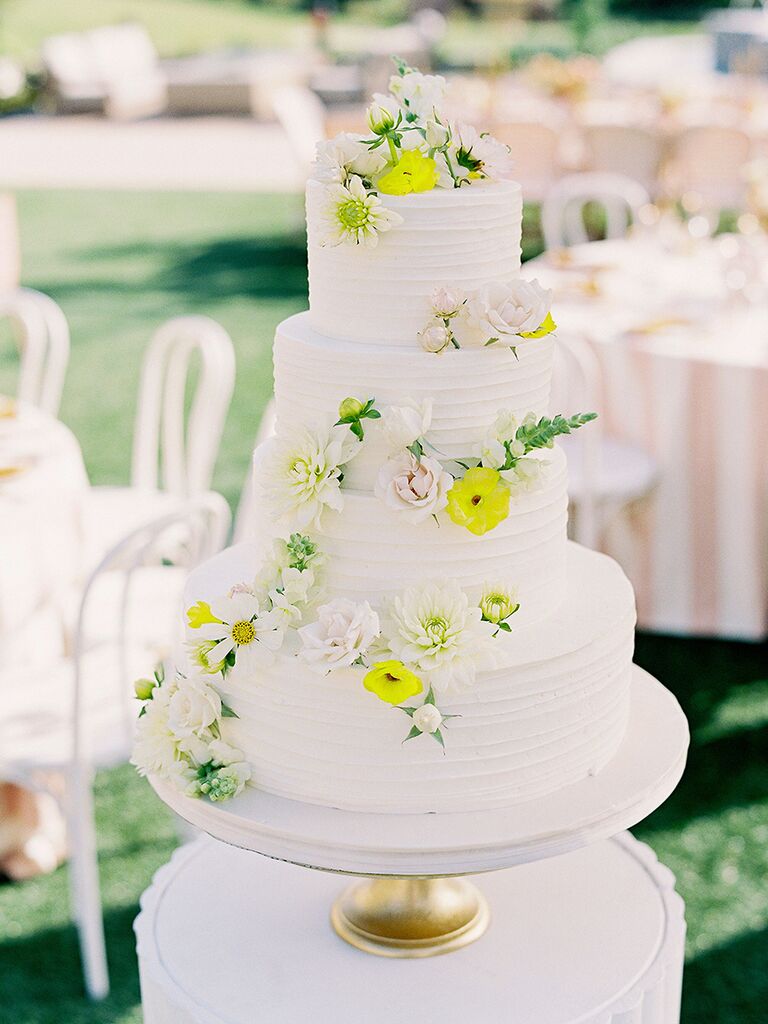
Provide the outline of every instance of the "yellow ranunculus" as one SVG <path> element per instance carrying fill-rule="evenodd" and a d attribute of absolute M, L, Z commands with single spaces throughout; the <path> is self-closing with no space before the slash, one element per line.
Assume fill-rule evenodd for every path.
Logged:
<path fill-rule="evenodd" d="M 387 660 L 375 664 L 363 679 L 363 686 L 382 700 L 393 705 L 398 705 L 409 698 L 423 691 L 423 683 L 419 677 L 398 660 Z"/>
<path fill-rule="evenodd" d="M 190 628 L 197 629 L 203 625 L 213 623 L 220 623 L 222 620 L 213 615 L 209 604 L 203 601 L 199 601 L 187 610 L 187 617 Z"/>
<path fill-rule="evenodd" d="M 448 513 L 453 522 L 466 528 L 475 535 L 482 535 L 493 529 L 509 515 L 510 491 L 501 478 L 497 470 L 485 467 L 477 467 L 468 470 L 462 480 L 456 482 L 447 495 L 448 505 Z"/>
<path fill-rule="evenodd" d="M 556 330 L 557 326 L 552 316 L 551 312 L 549 312 L 539 327 L 533 331 L 519 333 L 521 337 L 528 339 L 534 339 L 541 338 L 551 333 Z"/>
<path fill-rule="evenodd" d="M 380 192 L 392 195 L 404 195 L 414 192 L 425 192 L 434 189 L 438 181 L 439 177 L 434 159 L 425 156 L 417 150 L 405 151 L 400 159 L 390 171 L 379 179 L 377 187 Z"/>

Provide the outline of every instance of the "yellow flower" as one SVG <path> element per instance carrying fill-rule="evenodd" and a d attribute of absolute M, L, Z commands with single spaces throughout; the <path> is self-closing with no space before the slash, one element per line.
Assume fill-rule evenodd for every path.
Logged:
<path fill-rule="evenodd" d="M 363 683 L 364 687 L 382 700 L 393 705 L 397 705 L 423 691 L 423 685 L 421 679 L 406 667 L 400 660 L 387 660 L 374 665 L 364 678 Z"/>
<path fill-rule="evenodd" d="M 478 467 L 468 470 L 462 480 L 456 482 L 447 495 L 449 516 L 456 525 L 464 526 L 475 535 L 482 535 L 493 529 L 509 515 L 510 491 L 501 478 L 497 470 L 485 467 Z"/>
<path fill-rule="evenodd" d="M 390 171 L 378 180 L 378 191 L 392 195 L 404 195 L 414 192 L 424 192 L 432 190 L 438 182 L 439 177 L 434 159 L 425 156 L 417 150 L 405 151 L 400 159 Z"/>
<path fill-rule="evenodd" d="M 551 333 L 556 330 L 557 326 L 550 312 L 549 312 L 539 327 L 533 331 L 521 332 L 519 336 L 528 339 L 536 339 L 541 338 Z"/>
<path fill-rule="evenodd" d="M 187 610 L 187 616 L 189 627 L 195 629 L 199 629 L 202 625 L 212 623 L 220 623 L 222 620 L 213 615 L 209 604 L 203 601 L 199 601 Z"/>

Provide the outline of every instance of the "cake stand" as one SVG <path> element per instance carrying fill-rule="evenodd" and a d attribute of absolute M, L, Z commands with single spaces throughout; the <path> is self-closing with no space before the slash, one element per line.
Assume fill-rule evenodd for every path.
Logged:
<path fill-rule="evenodd" d="M 428 815 L 359 813 L 301 803 L 249 789 L 230 804 L 215 804 L 186 797 L 168 784 L 152 780 L 158 795 L 184 820 L 230 845 L 308 868 L 370 877 L 349 887 L 333 904 L 331 918 L 335 931 L 352 946 L 384 956 L 406 958 L 431 956 L 464 947 L 483 935 L 491 918 L 486 900 L 477 887 L 460 876 L 490 872 L 565 854 L 609 838 L 643 819 L 669 796 L 683 773 L 688 745 L 688 724 L 675 698 L 645 671 L 633 669 L 630 719 L 618 754 L 598 774 L 538 800 L 487 811 Z"/>
<path fill-rule="evenodd" d="M 327 907 L 337 884 L 333 876 L 306 871 L 203 838 L 178 851 L 144 896 L 136 928 L 145 1024 L 393 1024 L 501 1024 L 678 1024 L 684 943 L 683 901 L 674 893 L 672 873 L 658 863 L 649 848 L 624 834 L 551 860 L 541 860 L 483 877 L 481 884 L 493 907 L 493 923 L 483 940 L 449 956 L 420 961 L 376 960 L 340 941 L 327 926 Z"/>

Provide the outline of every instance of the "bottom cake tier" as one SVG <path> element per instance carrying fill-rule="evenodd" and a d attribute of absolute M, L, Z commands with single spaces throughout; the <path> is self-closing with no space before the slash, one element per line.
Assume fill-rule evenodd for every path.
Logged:
<path fill-rule="evenodd" d="M 569 543 L 567 586 L 561 605 L 548 618 L 511 636 L 504 669 L 480 673 L 473 692 L 440 697 L 441 711 L 454 717 L 445 729 L 445 751 L 427 735 L 402 743 L 410 724 L 400 709 L 384 706 L 361 686 L 359 673 L 349 670 L 320 676 L 293 658 L 280 655 L 273 667 L 260 671 L 258 682 L 222 682 L 222 696 L 238 717 L 226 720 L 227 739 L 241 749 L 253 770 L 252 784 L 262 791 L 301 801 L 356 811 L 404 813 L 456 812 L 505 806 L 544 796 L 598 772 L 616 752 L 624 734 L 628 713 L 635 616 L 633 590 L 615 561 Z M 259 557 L 253 549 L 243 546 L 230 550 L 195 571 L 187 587 L 187 603 L 228 588 L 254 572 Z"/>

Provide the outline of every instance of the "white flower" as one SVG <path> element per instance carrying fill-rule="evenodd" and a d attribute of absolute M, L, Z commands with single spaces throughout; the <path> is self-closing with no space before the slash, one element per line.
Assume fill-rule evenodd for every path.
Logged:
<path fill-rule="evenodd" d="M 386 154 L 381 149 L 371 150 L 360 135 L 349 133 L 343 133 L 331 140 L 318 143 L 315 162 L 313 166 L 312 177 L 317 180 L 330 183 L 344 184 L 351 174 L 370 180 L 381 172 L 386 165 Z"/>
<path fill-rule="evenodd" d="M 177 739 L 183 739 L 207 729 L 221 716 L 221 698 L 217 692 L 203 676 L 196 675 L 187 678 L 179 677 L 177 686 L 170 699 L 168 707 L 168 724 Z"/>
<path fill-rule="evenodd" d="M 420 732 L 432 734 L 439 728 L 443 721 L 443 717 L 438 708 L 433 704 L 426 703 L 417 709 L 412 716 L 412 723 Z"/>
<path fill-rule="evenodd" d="M 446 81 L 442 76 L 426 75 L 416 71 L 408 71 L 403 75 L 395 75 L 391 77 L 389 84 L 389 91 L 407 111 L 413 113 L 420 119 L 433 118 L 435 111 L 439 112 L 444 100 L 446 89 Z"/>
<path fill-rule="evenodd" d="M 523 333 L 538 330 L 551 310 L 552 292 L 542 288 L 536 280 L 530 281 L 516 279 L 507 284 L 496 282 L 485 287 L 468 299 L 461 320 L 456 329 L 464 343 L 483 345 L 492 340 L 514 347 L 521 343 L 519 336 Z"/>
<path fill-rule="evenodd" d="M 300 528 L 319 525 L 321 514 L 326 507 L 339 512 L 343 507 L 343 498 L 340 489 L 341 469 L 357 452 L 360 442 L 345 428 L 334 427 L 329 430 L 313 431 L 307 428 L 298 427 L 273 440 L 265 456 L 260 479 L 265 497 L 271 506 L 275 518 L 287 516 Z"/>
<path fill-rule="evenodd" d="M 209 799 L 215 802 L 234 798 L 240 794 L 251 777 L 252 773 L 249 763 L 243 762 L 238 762 L 224 766 L 217 771 L 206 792 Z"/>
<path fill-rule="evenodd" d="M 504 621 L 517 611 L 519 605 L 515 589 L 503 583 L 485 583 L 479 605 L 484 619 L 490 623 L 497 624 Z"/>
<path fill-rule="evenodd" d="M 520 441 L 514 440 L 519 424 L 513 413 L 506 409 L 499 412 L 493 424 L 474 453 L 481 461 L 484 467 L 496 469 L 501 469 L 507 458 L 507 451 L 503 442 L 509 441 L 512 456 L 519 457 L 525 454 L 525 445 Z"/>
<path fill-rule="evenodd" d="M 477 668 L 492 663 L 492 635 L 482 620 L 480 608 L 471 606 L 466 595 L 455 581 L 440 585 L 431 583 L 421 587 L 410 588 L 391 602 L 383 630 L 394 656 L 428 678 L 430 684 L 443 691 L 462 691 L 473 687 Z"/>
<path fill-rule="evenodd" d="M 501 476 L 509 486 L 513 497 L 536 490 L 541 486 L 546 469 L 546 465 L 543 461 L 529 456 L 521 459 L 510 469 L 501 472 Z"/>
<path fill-rule="evenodd" d="M 398 111 L 397 104 L 389 97 L 375 92 L 373 101 L 366 112 L 366 119 L 368 126 L 374 134 L 380 135 L 385 134 L 397 123 Z"/>
<path fill-rule="evenodd" d="M 384 434 L 387 443 L 394 452 L 408 447 L 416 440 L 425 436 L 431 424 L 432 414 L 432 399 L 426 399 L 420 403 L 410 401 L 408 405 L 387 407 L 382 414 Z"/>
<path fill-rule="evenodd" d="M 442 287 L 438 287 L 433 292 L 430 300 L 433 311 L 436 317 L 447 319 L 454 317 L 460 310 L 465 300 L 465 296 L 459 290 Z"/>
<path fill-rule="evenodd" d="M 300 570 L 289 567 L 282 570 L 280 579 L 275 587 L 269 591 L 268 597 L 272 607 L 272 611 L 280 614 L 284 620 L 283 624 L 285 628 L 298 626 L 301 621 L 304 609 L 314 597 L 315 583 L 314 572 L 310 569 Z"/>
<path fill-rule="evenodd" d="M 240 750 L 232 746 L 219 738 L 213 738 L 208 745 L 208 753 L 211 761 L 218 765 L 226 766 L 235 763 L 244 761 L 244 753 Z"/>
<path fill-rule="evenodd" d="M 438 149 L 446 145 L 450 138 L 451 134 L 449 126 L 432 117 L 427 119 L 425 130 L 425 141 L 430 148 Z"/>
<path fill-rule="evenodd" d="M 417 336 L 421 347 L 426 351 L 432 353 L 439 353 L 445 350 L 450 343 L 451 337 L 450 331 L 439 320 L 434 320 L 427 325 Z"/>
<path fill-rule="evenodd" d="M 233 651 L 235 655 L 235 664 L 231 671 L 239 676 L 253 678 L 260 667 L 271 664 L 274 659 L 274 654 L 282 645 L 284 638 L 284 623 L 279 612 L 263 610 L 256 595 L 249 591 L 237 591 L 210 603 L 211 614 L 220 622 L 206 622 L 190 632 L 199 639 L 216 641 L 216 645 L 207 654 L 210 664 L 222 663 Z"/>
<path fill-rule="evenodd" d="M 404 520 L 417 523 L 435 515 L 447 505 L 447 494 L 455 480 L 437 460 L 423 455 L 420 460 L 411 453 L 406 451 L 384 463 L 379 473 L 375 487 L 375 493 L 391 510 L 402 513 Z"/>
<path fill-rule="evenodd" d="M 507 180 L 512 177 L 513 164 L 509 147 L 487 134 L 480 134 L 473 126 L 460 125 L 453 129 L 451 148 L 452 163 L 459 176 L 468 179 L 484 178 L 495 181 Z"/>
<path fill-rule="evenodd" d="M 302 653 L 304 659 L 319 669 L 326 671 L 351 665 L 359 658 L 364 656 L 380 631 L 379 617 L 367 602 L 358 604 L 346 599 L 337 599 L 318 608 L 318 621 L 303 627 L 298 632 L 304 646 Z"/>
<path fill-rule="evenodd" d="M 322 245 L 337 245 L 348 242 L 374 247 L 378 241 L 378 235 L 403 222 L 400 214 L 386 208 L 377 194 L 367 192 L 361 178 L 355 175 L 349 178 L 347 184 L 329 184 L 326 188 L 325 202 L 321 214 Z"/>
<path fill-rule="evenodd" d="M 137 720 L 131 763 L 136 767 L 141 775 L 153 774 L 163 778 L 170 778 L 177 774 L 181 757 L 174 734 L 170 728 L 168 706 L 172 688 L 164 686 L 156 689 L 152 700 L 144 705 L 145 711 Z"/>

